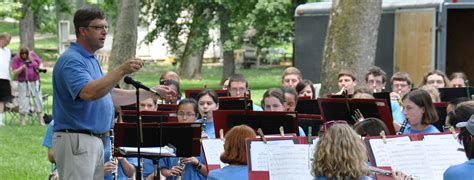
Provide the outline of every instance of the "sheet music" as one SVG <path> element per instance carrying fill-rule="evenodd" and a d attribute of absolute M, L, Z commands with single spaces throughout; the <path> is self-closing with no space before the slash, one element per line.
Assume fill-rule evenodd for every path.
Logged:
<path fill-rule="evenodd" d="M 309 158 L 309 146 L 305 144 L 300 144 L 286 145 L 276 144 L 274 145 L 268 145 L 269 161 L 269 168 L 270 180 L 287 180 L 291 179 L 302 180 L 310 180 L 315 178 L 309 173 L 311 168 Z"/>
<path fill-rule="evenodd" d="M 294 144 L 293 140 L 280 140 L 276 141 L 267 141 L 267 144 L 261 141 L 253 141 L 250 143 L 250 147 L 251 167 L 252 171 L 268 171 L 268 145 L 272 144 L 287 145 L 292 145 Z"/>
<path fill-rule="evenodd" d="M 408 137 L 404 137 L 408 139 L 392 138 L 387 139 L 387 143 L 385 145 L 382 139 L 371 139 L 370 144 L 376 160 L 377 166 L 392 166 L 392 169 L 399 170 L 407 174 L 417 176 L 421 179 L 442 179 L 444 171 L 451 165 L 460 164 L 466 161 L 467 159 L 464 153 L 457 150 L 460 146 L 460 145 L 454 138 L 452 134 L 448 134 L 444 135 L 428 135 L 424 137 L 424 140 L 420 141 L 410 141 Z"/>
<path fill-rule="evenodd" d="M 202 139 L 202 144 L 206 160 L 207 164 L 211 164 L 214 165 L 218 164 L 222 166 L 221 164 L 225 164 L 224 163 L 220 161 L 220 156 L 224 151 L 224 142 L 220 139 Z"/>
<path fill-rule="evenodd" d="M 371 147 L 373 153 L 375 158 L 376 164 L 378 166 L 389 166 L 392 164 L 391 159 L 389 153 L 390 155 L 388 144 L 394 143 L 397 142 L 410 142 L 410 138 L 407 136 L 402 136 L 404 137 L 390 138 L 386 139 L 387 143 L 386 145 L 383 140 L 384 139 L 371 139 L 369 140 Z"/>

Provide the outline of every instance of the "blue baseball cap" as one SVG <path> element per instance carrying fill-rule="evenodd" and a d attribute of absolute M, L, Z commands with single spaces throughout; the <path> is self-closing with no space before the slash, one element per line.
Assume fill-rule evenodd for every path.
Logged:
<path fill-rule="evenodd" d="M 471 115 L 471 116 L 468 121 L 464 122 L 460 122 L 456 124 L 457 129 L 458 128 L 462 128 L 464 127 L 471 133 L 469 134 L 474 135 L 474 115 Z"/>

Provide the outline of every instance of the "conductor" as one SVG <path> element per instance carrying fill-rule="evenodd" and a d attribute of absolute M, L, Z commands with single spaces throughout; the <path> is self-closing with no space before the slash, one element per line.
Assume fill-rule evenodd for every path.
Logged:
<path fill-rule="evenodd" d="M 76 11 L 74 19 L 75 32 L 77 39 L 58 59 L 55 65 L 53 73 L 53 116 L 55 120 L 53 139 L 53 150 L 60 178 L 69 179 L 103 179 L 104 153 L 103 139 L 111 128 L 114 112 L 114 106 L 136 103 L 135 91 L 113 88 L 125 75 L 133 73 L 142 68 L 143 60 L 131 58 L 105 75 L 101 70 L 99 62 L 94 54 L 96 50 L 102 48 L 107 34 L 108 26 L 104 13 L 96 7 L 84 7 Z M 177 93 L 167 87 L 159 86 L 154 89 L 161 95 L 173 94 Z M 149 98 L 159 98 L 153 93 L 142 91 L 140 97 L 140 101 Z"/>

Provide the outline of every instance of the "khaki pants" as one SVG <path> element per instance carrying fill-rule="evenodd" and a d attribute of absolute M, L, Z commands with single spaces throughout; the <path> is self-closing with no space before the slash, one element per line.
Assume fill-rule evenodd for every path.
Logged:
<path fill-rule="evenodd" d="M 85 179 L 104 180 L 104 149 L 102 140 L 97 137 L 85 134 L 77 133 L 55 132 L 53 135 L 53 152 L 57 167 L 60 179 Z"/>
<path fill-rule="evenodd" d="M 29 81 L 28 83 L 24 82 L 20 82 L 18 83 L 18 87 L 19 95 L 18 93 L 19 105 L 19 113 L 24 115 L 29 113 L 30 109 L 30 100 L 29 98 L 31 95 L 34 102 L 34 112 L 35 112 L 39 113 L 43 111 L 43 107 L 42 96 L 41 90 L 39 86 L 39 82 L 38 80 L 36 81 Z"/>

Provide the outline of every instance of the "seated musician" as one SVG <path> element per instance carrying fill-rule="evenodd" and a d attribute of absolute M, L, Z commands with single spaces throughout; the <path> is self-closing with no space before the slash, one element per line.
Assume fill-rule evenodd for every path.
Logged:
<path fill-rule="evenodd" d="M 178 74 L 176 72 L 172 71 L 167 71 L 161 75 L 160 78 L 160 83 L 165 80 L 173 80 L 179 83 L 180 83 L 180 78 Z"/>
<path fill-rule="evenodd" d="M 236 75 L 232 75 L 229 79 L 229 84 L 228 91 L 230 96 L 233 97 L 244 97 L 249 94 L 248 83 L 246 79 L 243 75 L 239 74 L 234 74 Z M 253 111 L 262 111 L 262 108 L 254 104 L 253 105 Z"/>
<path fill-rule="evenodd" d="M 338 75 L 338 86 L 340 90 L 340 91 L 336 93 L 334 93 L 338 95 L 343 94 L 344 90 L 345 91 L 350 95 L 354 94 L 357 83 L 356 77 L 354 75 L 351 70 L 347 69 L 341 69 Z"/>
<path fill-rule="evenodd" d="M 456 165 L 450 167 L 445 171 L 443 176 L 445 180 L 455 180 L 474 179 L 474 170 L 473 172 L 474 166 L 474 115 L 471 116 L 467 122 L 461 122 L 456 125 L 459 128 L 461 128 L 461 132 L 459 133 L 458 138 L 464 148 L 464 151 L 468 159 L 465 163 Z"/>
<path fill-rule="evenodd" d="M 282 90 L 278 88 L 269 88 L 264 94 L 261 103 L 264 108 L 264 111 L 278 111 L 282 112 L 288 110 L 288 106 L 286 101 Z M 302 128 L 299 126 L 298 128 L 300 136 L 306 136 L 306 135 Z"/>
<path fill-rule="evenodd" d="M 171 87 L 169 88 L 173 90 L 178 93 L 174 94 L 176 95 L 169 94 L 163 97 L 162 98 L 162 104 L 177 104 L 181 97 L 180 92 L 180 86 L 178 82 L 174 80 L 170 79 L 171 80 L 164 80 L 160 82 L 160 84 L 166 86 Z"/>
<path fill-rule="evenodd" d="M 197 180 L 202 179 L 202 180 L 206 179 L 208 173 L 205 164 L 204 158 L 202 152 L 201 155 L 197 157 L 169 157 L 160 159 L 160 173 L 164 176 L 169 180 L 173 179 L 173 180 L 180 176 L 184 179 L 190 179 Z M 179 122 L 195 122 L 198 116 L 199 112 L 197 102 L 193 99 L 182 99 L 178 105 L 177 115 Z M 148 178 L 152 178 L 156 175 L 153 173 L 146 176 L 148 180 Z"/>
<path fill-rule="evenodd" d="M 140 110 L 143 111 L 156 111 L 158 107 L 157 103 L 156 102 L 156 101 L 151 98 L 147 98 L 149 99 L 146 99 L 140 102 Z"/>
<path fill-rule="evenodd" d="M 445 74 L 439 70 L 435 70 L 428 72 L 424 77 L 422 82 L 423 83 L 418 86 L 420 87 L 426 85 L 432 86 L 436 88 L 441 88 L 450 87 L 450 83 L 449 80 Z"/>
<path fill-rule="evenodd" d="M 219 105 L 219 101 L 217 93 L 213 90 L 211 89 L 207 89 L 202 91 L 197 95 L 199 112 L 201 118 L 196 121 L 198 122 L 202 122 L 204 127 L 204 131 L 203 135 L 206 137 L 211 138 L 216 138 L 215 133 L 213 115 L 213 111 L 218 110 Z"/>
<path fill-rule="evenodd" d="M 256 134 L 252 128 L 246 125 L 240 125 L 234 127 L 228 131 L 225 137 L 224 152 L 221 154 L 220 159 L 223 162 L 229 164 L 221 169 L 213 170 L 209 172 L 208 180 L 248 180 L 248 170 L 246 152 L 246 138 L 255 138 Z"/>
<path fill-rule="evenodd" d="M 404 72 L 397 72 L 391 77 L 391 81 L 392 91 L 390 94 L 391 102 L 392 115 L 394 122 L 394 123 L 398 124 L 396 129 L 398 129 L 405 120 L 405 117 L 402 112 L 402 102 L 401 100 L 404 95 L 411 91 L 412 83 L 411 79 L 408 73 Z"/>
<path fill-rule="evenodd" d="M 288 108 L 287 111 L 292 112 L 294 112 L 295 111 L 298 100 L 298 95 L 297 91 L 294 88 L 284 87 L 282 89 L 284 93 L 285 100 L 287 104 Z"/>
<path fill-rule="evenodd" d="M 386 84 L 386 74 L 380 67 L 374 66 L 368 70 L 368 71 L 365 76 L 365 87 L 370 90 L 374 93 L 378 92 L 382 92 L 385 88 Z"/>
<path fill-rule="evenodd" d="M 458 88 L 462 88 L 466 87 L 466 80 L 468 80 L 466 74 L 462 72 L 455 72 L 451 74 L 450 79 L 451 86 L 449 87 Z"/>
<path fill-rule="evenodd" d="M 301 82 L 302 80 L 302 75 L 299 69 L 298 69 L 294 67 L 289 67 L 285 69 L 282 76 L 282 83 L 283 87 L 288 87 L 295 88 L 297 84 Z"/>
<path fill-rule="evenodd" d="M 295 88 L 299 95 L 299 97 L 310 97 L 312 99 L 316 99 L 315 88 L 314 90 L 313 82 L 309 80 L 305 79 L 296 85 L 296 88 Z"/>
<path fill-rule="evenodd" d="M 330 121 L 324 124 L 326 128 L 325 132 L 321 131 L 317 145 L 316 151 L 314 153 L 313 157 L 314 161 L 311 172 L 314 177 L 318 180 L 333 179 L 343 179 L 366 180 L 373 179 L 368 175 L 371 175 L 367 162 L 368 159 L 366 147 L 358 134 L 344 121 Z M 393 179 L 399 180 L 403 180 L 405 177 L 404 173 L 398 172 L 392 172 Z"/>
<path fill-rule="evenodd" d="M 407 124 L 405 128 L 402 126 L 400 130 L 404 134 L 436 133 L 440 131 L 436 127 L 431 124 L 438 120 L 438 116 L 431 99 L 429 93 L 423 90 L 414 90 L 405 95 L 402 99 L 403 103 L 403 112 L 407 120 Z"/>

